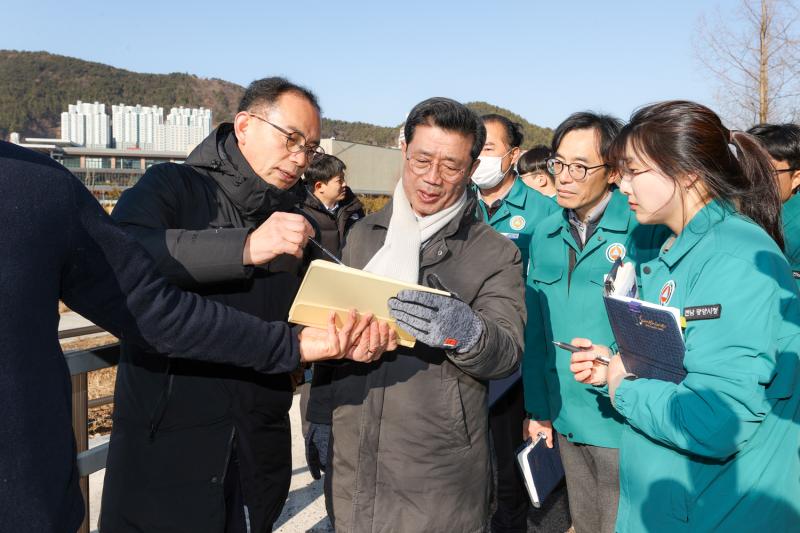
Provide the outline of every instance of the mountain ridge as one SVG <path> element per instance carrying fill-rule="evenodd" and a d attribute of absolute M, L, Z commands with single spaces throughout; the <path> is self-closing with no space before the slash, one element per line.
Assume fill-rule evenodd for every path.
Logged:
<path fill-rule="evenodd" d="M 204 78 L 187 73 L 156 74 L 135 72 L 96 62 L 44 52 L 0 50 L 0 138 L 7 139 L 10 132 L 15 131 L 26 137 L 60 137 L 60 114 L 77 101 L 105 103 L 107 107 L 123 102 L 129 105 L 157 105 L 168 109 L 172 107 L 204 107 L 212 110 L 214 125 L 232 120 L 245 87 L 217 78 Z M 359 121 L 350 121 L 322 117 L 322 136 L 380 146 L 396 146 L 401 126 L 381 126 Z M 525 133 L 524 148 L 540 143 L 548 143 L 553 131 L 536 125 L 509 110 L 484 102 L 469 102 L 467 106 L 480 114 L 498 112 L 521 124 Z"/>

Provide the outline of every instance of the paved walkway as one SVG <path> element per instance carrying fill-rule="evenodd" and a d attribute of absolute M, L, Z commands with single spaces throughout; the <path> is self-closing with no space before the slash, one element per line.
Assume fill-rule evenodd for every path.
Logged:
<path fill-rule="evenodd" d="M 93 323 L 77 313 L 73 311 L 68 311 L 60 314 L 59 331 L 79 328 L 93 325 Z"/>

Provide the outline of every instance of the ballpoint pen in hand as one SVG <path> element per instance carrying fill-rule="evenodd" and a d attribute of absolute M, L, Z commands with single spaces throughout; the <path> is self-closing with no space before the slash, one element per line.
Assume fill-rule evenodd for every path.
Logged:
<path fill-rule="evenodd" d="M 309 237 L 309 241 L 315 245 L 325 254 L 334 261 L 341 265 L 345 264 L 340 260 L 333 254 L 313 238 Z"/>
<path fill-rule="evenodd" d="M 587 350 L 587 348 L 578 347 L 571 344 L 558 341 L 552 341 L 558 347 L 573 353 Z M 599 363 L 604 365 L 608 365 L 610 363 L 610 359 L 603 355 L 597 354 L 594 359 Z"/>

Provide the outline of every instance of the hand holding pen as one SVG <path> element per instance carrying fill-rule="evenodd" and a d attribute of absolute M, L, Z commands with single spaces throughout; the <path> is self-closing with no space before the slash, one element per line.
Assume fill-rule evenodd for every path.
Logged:
<path fill-rule="evenodd" d="M 563 342 L 557 341 L 553 341 L 553 344 L 560 348 L 561 348 L 572 353 L 583 352 L 587 351 L 587 348 L 575 346 L 575 345 Z M 610 357 L 600 354 L 595 354 L 595 361 L 600 364 L 608 365 L 610 361 Z"/>
<path fill-rule="evenodd" d="M 609 349 L 605 346 L 599 345 L 594 345 L 589 339 L 577 338 L 572 340 L 570 344 L 557 342 L 556 345 L 568 351 L 572 352 L 571 358 L 570 371 L 573 372 L 575 379 L 579 382 L 596 386 L 603 386 L 607 381 L 607 372 L 611 354 Z"/>

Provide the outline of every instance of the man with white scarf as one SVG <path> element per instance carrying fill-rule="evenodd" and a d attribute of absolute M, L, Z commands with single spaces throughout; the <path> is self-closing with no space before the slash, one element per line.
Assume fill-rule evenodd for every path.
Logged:
<path fill-rule="evenodd" d="M 333 380 L 333 442 L 331 486 L 336 530 L 341 532 L 418 531 L 484 531 L 488 521 L 492 485 L 488 430 L 487 381 L 508 375 L 517 368 L 522 351 L 526 315 L 520 251 L 515 245 L 479 220 L 475 195 L 467 187 L 487 134 L 482 121 L 463 104 L 444 98 L 431 98 L 415 106 L 405 123 L 402 176 L 389 205 L 353 226 L 343 250 L 344 263 L 375 273 L 444 290 L 451 296 L 404 290 L 388 303 L 394 319 L 417 339 L 416 346 L 385 353 L 381 360 L 365 365 L 343 365 L 335 368 Z"/>

